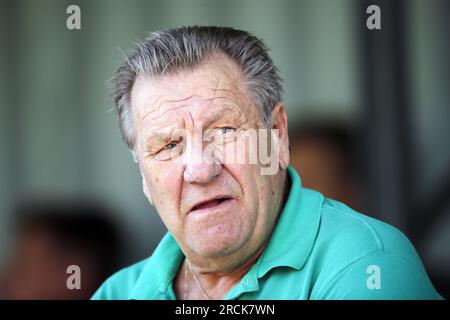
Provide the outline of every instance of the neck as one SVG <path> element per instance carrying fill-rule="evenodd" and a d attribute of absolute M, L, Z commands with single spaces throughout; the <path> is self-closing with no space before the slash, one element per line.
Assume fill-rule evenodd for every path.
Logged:
<path fill-rule="evenodd" d="M 238 268 L 228 272 L 211 272 L 205 271 L 190 262 L 190 270 L 185 259 L 182 268 L 187 268 L 189 272 L 195 273 L 200 284 L 211 299 L 221 299 L 240 281 L 258 259 L 265 247 L 261 247 L 254 255 Z M 197 287 L 198 285 L 192 275 L 183 281 L 193 284 L 189 286 L 195 290 L 198 293 L 194 295 L 201 297 Z"/>

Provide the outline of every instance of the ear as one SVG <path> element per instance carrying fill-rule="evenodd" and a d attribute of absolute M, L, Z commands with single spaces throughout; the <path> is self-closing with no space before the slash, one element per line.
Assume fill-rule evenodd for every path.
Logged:
<path fill-rule="evenodd" d="M 282 170 L 286 170 L 289 164 L 290 159 L 289 148 L 288 126 L 287 117 L 283 102 L 281 101 L 277 103 L 272 112 L 272 129 L 278 129 L 279 154 L 280 167 Z"/>
<path fill-rule="evenodd" d="M 153 205 L 153 201 L 149 190 L 148 185 L 146 181 L 145 177 L 142 172 L 141 170 L 140 172 L 142 177 L 142 181 L 143 191 L 146 197 L 150 203 L 151 204 Z"/>

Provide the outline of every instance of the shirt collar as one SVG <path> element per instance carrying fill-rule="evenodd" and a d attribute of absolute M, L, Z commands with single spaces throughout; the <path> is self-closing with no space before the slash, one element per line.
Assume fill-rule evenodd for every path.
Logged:
<path fill-rule="evenodd" d="M 274 230 L 264 251 L 257 264 L 257 278 L 263 277 L 267 272 L 276 267 L 285 266 L 300 270 L 306 262 L 313 247 L 319 228 L 323 198 L 321 194 L 302 187 L 300 177 L 293 167 L 289 166 L 287 170 L 288 175 L 291 184 L 287 200 L 275 226 Z"/>
<path fill-rule="evenodd" d="M 263 253 L 255 264 L 243 279 L 246 284 L 247 291 L 253 291 L 258 290 L 258 283 L 257 279 L 262 277 L 273 268 L 284 266 L 300 270 L 306 262 L 313 247 L 319 229 L 321 208 L 324 197 L 319 193 L 301 187 L 301 179 L 295 170 L 290 165 L 287 170 L 290 186 L 288 197 L 267 245 Z M 137 281 L 130 298 L 135 299 L 170 299 L 172 282 L 176 275 L 185 255 L 171 234 L 167 233 L 163 238 L 147 263 Z"/>
<path fill-rule="evenodd" d="M 130 296 L 131 299 L 140 299 L 159 300 L 168 299 L 172 293 L 170 289 L 173 281 L 176 276 L 184 257 L 184 255 L 179 246 L 171 234 L 167 232 L 149 259 L 137 281 Z"/>

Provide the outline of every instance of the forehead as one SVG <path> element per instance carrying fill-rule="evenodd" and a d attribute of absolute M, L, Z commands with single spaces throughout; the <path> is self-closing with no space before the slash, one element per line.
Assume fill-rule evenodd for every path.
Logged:
<path fill-rule="evenodd" d="M 183 71 L 158 78 L 151 78 L 140 75 L 135 81 L 131 94 L 131 103 L 134 120 L 136 124 L 143 122 L 154 122 L 167 121 L 167 117 L 185 113 L 188 109 L 191 116 L 195 118 L 213 110 L 220 113 L 220 109 L 233 109 L 238 112 L 246 113 L 250 111 L 251 105 L 250 97 L 246 88 L 244 75 L 238 65 L 225 56 L 217 55 L 215 59 L 211 58 L 192 71 Z"/>

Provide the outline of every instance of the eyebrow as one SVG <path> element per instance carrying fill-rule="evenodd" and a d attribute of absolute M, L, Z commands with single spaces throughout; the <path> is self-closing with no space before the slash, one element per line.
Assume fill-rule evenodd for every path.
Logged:
<path fill-rule="evenodd" d="M 148 135 L 146 139 L 145 145 L 147 150 L 150 150 L 158 146 L 157 144 L 161 142 L 170 141 L 173 136 L 174 132 L 174 129 L 164 128 L 166 129 L 158 130 L 152 130 Z"/>
<path fill-rule="evenodd" d="M 228 115 L 223 113 L 233 108 L 225 107 L 226 108 L 222 108 L 219 110 L 212 108 L 211 111 L 206 112 L 205 115 L 202 115 L 201 119 L 198 119 L 202 121 L 202 123 L 210 124 L 212 122 L 219 120 L 221 117 L 226 116 Z"/>
<path fill-rule="evenodd" d="M 148 134 L 146 140 L 146 145 L 147 149 L 154 147 L 153 144 L 157 143 L 155 142 L 171 141 L 171 138 L 175 137 L 176 130 L 185 127 L 161 127 L 163 128 L 151 130 Z M 215 122 L 219 120 L 223 117 L 225 112 L 236 114 L 236 109 L 237 107 L 231 104 L 225 104 L 227 105 L 222 105 L 223 107 L 219 109 L 213 107 L 202 116 L 198 121 L 202 121 L 202 125 L 206 127 Z M 227 117 L 228 119 L 228 115 L 224 116 Z"/>

